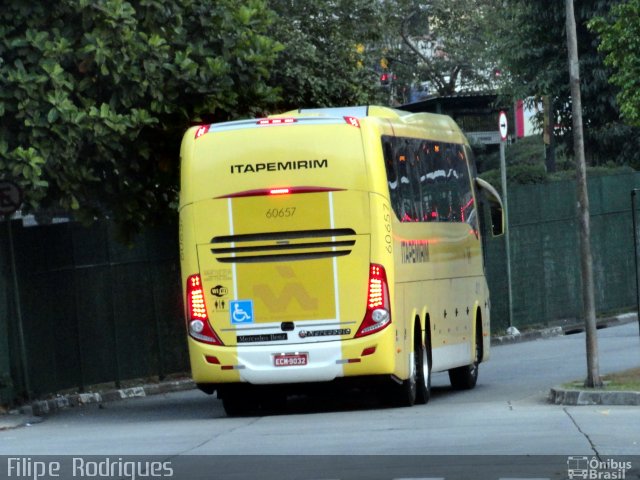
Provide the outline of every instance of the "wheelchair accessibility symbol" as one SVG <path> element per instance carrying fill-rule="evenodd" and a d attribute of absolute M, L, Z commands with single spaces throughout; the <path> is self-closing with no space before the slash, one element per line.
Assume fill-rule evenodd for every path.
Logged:
<path fill-rule="evenodd" d="M 253 300 L 235 300 L 230 302 L 231 324 L 240 324 L 253 323 L 254 320 L 253 315 Z"/>

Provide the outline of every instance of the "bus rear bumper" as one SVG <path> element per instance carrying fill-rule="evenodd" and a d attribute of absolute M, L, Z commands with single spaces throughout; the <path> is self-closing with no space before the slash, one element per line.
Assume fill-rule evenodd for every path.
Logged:
<path fill-rule="evenodd" d="M 377 375 L 389 375 L 395 373 L 395 357 L 393 329 L 366 337 L 340 341 L 332 341 L 278 345 L 258 345 L 229 347 L 206 345 L 189 339 L 192 374 L 195 382 L 201 384 L 241 383 L 262 384 L 277 384 L 327 382 L 338 378 Z M 298 364 L 278 366 L 277 357 L 285 357 Z"/>

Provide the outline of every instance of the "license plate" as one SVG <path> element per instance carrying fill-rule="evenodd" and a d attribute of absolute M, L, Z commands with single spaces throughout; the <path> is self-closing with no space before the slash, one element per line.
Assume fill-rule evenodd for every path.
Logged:
<path fill-rule="evenodd" d="M 308 353 L 293 353 L 291 354 L 282 354 L 274 356 L 274 364 L 276 367 L 291 366 L 303 366 L 307 365 L 308 361 Z"/>

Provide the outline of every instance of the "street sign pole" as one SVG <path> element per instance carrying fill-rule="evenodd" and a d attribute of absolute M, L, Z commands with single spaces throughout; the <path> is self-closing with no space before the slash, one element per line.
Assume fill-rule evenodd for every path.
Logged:
<path fill-rule="evenodd" d="M 513 327 L 513 306 L 512 283 L 511 269 L 510 246 L 510 232 L 508 210 L 507 187 L 506 170 L 505 149 L 505 145 L 508 135 L 508 126 L 506 113 L 502 110 L 499 115 L 499 120 L 498 124 L 501 139 L 500 146 L 500 163 L 502 190 L 502 196 L 506 228 L 505 229 L 506 268 L 507 270 L 508 297 L 508 307 L 509 327 Z"/>

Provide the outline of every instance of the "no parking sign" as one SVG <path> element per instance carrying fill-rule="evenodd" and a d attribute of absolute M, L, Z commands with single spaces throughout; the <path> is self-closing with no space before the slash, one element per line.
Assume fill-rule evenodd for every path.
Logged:
<path fill-rule="evenodd" d="M 500 136 L 502 141 L 507 141 L 508 129 L 507 116 L 505 112 L 501 111 L 499 115 L 499 128 Z"/>

